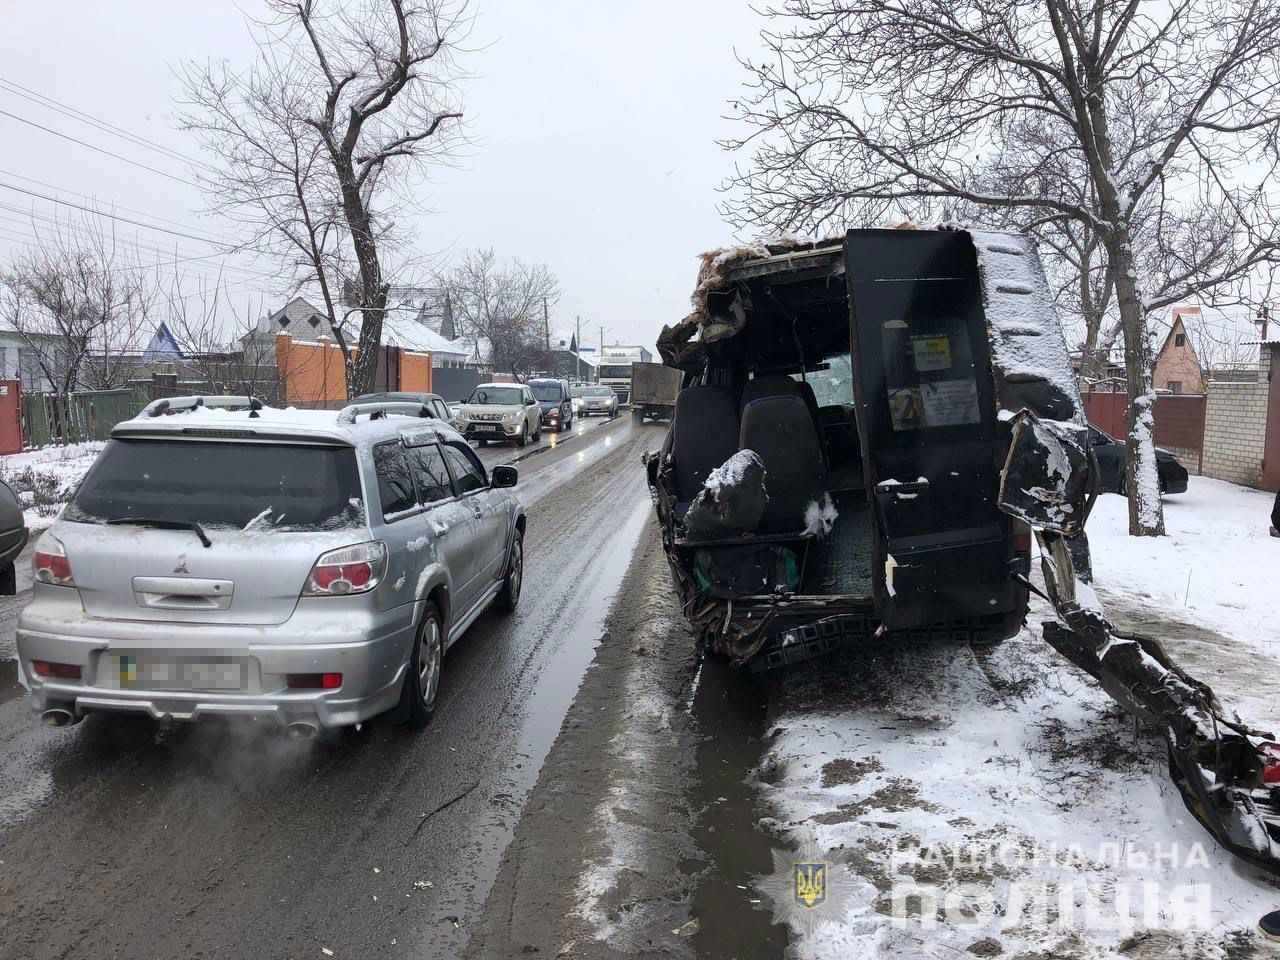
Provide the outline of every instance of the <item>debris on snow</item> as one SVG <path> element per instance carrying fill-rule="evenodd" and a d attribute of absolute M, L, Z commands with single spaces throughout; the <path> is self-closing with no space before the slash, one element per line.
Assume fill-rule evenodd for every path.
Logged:
<path fill-rule="evenodd" d="M 700 928 L 700 923 L 697 917 L 685 923 L 679 927 L 672 930 L 673 934 L 680 937 L 691 937 L 698 933 Z"/>

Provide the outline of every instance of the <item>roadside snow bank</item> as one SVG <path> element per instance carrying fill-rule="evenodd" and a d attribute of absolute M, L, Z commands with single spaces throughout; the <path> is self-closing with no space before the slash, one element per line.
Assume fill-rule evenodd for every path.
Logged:
<path fill-rule="evenodd" d="M 1176 788 L 1168 782 L 1159 738 L 1146 734 L 1135 740 L 1132 723 L 1091 681 L 1059 659 L 1032 628 L 993 651 L 954 646 L 869 648 L 815 663 L 785 677 L 773 713 L 774 731 L 760 778 L 763 797 L 778 816 L 772 825 L 790 845 L 810 839 L 832 864 L 844 864 L 858 881 L 840 901 L 799 913 L 797 956 L 804 958 L 990 956 L 1052 957 L 1076 960 L 1109 957 L 1223 958 L 1243 943 L 1253 948 L 1256 919 L 1276 905 L 1276 882 L 1220 851 L 1185 809 Z M 1040 603 L 1029 618 L 1035 623 L 1050 616 Z"/>

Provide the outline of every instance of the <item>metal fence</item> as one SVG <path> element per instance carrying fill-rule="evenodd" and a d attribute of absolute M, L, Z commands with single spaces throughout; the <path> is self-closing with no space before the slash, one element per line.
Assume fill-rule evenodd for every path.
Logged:
<path fill-rule="evenodd" d="M 23 448 L 32 449 L 55 444 L 64 444 L 107 439 L 113 426 L 120 421 L 133 417 L 147 401 L 147 393 L 136 389 L 79 392 L 63 396 L 44 393 L 27 394 L 22 397 Z"/>

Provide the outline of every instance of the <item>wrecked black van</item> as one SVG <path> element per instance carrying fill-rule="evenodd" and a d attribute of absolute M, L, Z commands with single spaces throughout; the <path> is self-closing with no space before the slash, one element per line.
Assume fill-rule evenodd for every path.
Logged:
<path fill-rule="evenodd" d="M 665 445 L 644 461 L 680 601 L 707 648 L 761 669 L 806 659 L 854 640 L 922 637 L 996 643 L 1021 627 L 1033 589 L 1051 603 L 1056 618 L 1041 625 L 1044 639 L 1134 716 L 1163 733 L 1172 776 L 1189 811 L 1233 854 L 1280 874 L 1280 744 L 1272 733 L 1247 728 L 1202 682 L 1180 669 L 1156 639 L 1117 630 L 1096 598 L 1085 524 L 1098 490 L 1079 389 L 1034 242 L 1024 235 L 975 229 L 863 229 L 817 243 L 780 242 L 704 253 L 689 317 L 661 334 L 658 344 L 664 363 L 683 372 L 683 386 Z M 1037 540 L 1043 590 L 1029 578 L 1031 535 Z"/>
<path fill-rule="evenodd" d="M 740 248 L 710 255 L 703 265 L 693 315 L 658 342 L 665 363 L 686 371 L 675 419 L 661 455 L 650 462 L 651 482 L 674 570 L 691 617 L 714 649 L 762 668 L 802 660 L 873 632 L 937 635 L 985 644 L 1016 634 L 1026 617 L 1031 528 L 999 507 L 999 487 L 1012 429 L 996 399 L 1000 381 L 984 307 L 984 274 L 972 234 L 958 231 L 861 230 L 831 242 L 802 246 Z M 1035 251 L 1020 238 L 996 234 L 994 256 L 1007 260 L 1002 285 L 1035 304 L 1047 294 Z M 1040 377 L 1041 407 L 1058 414 L 1072 412 L 1063 386 Z M 1057 324 L 1037 323 L 1012 333 L 1050 341 L 1065 362 L 1068 352 Z M 1034 307 L 1014 303 L 1018 314 L 1034 315 Z"/>

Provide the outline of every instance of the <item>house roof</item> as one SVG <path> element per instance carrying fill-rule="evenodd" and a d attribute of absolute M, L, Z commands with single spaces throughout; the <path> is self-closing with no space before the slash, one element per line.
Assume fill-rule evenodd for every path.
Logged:
<path fill-rule="evenodd" d="M 267 319 L 268 323 L 273 329 L 290 333 L 301 330 L 305 336 L 305 331 L 320 332 L 327 324 L 327 315 L 303 297 L 296 297 L 283 307 L 271 314 Z"/>
<path fill-rule="evenodd" d="M 460 360 L 466 359 L 471 352 L 469 344 L 462 340 L 450 341 L 416 318 L 400 317 L 389 315 L 384 319 L 381 339 L 384 346 L 393 346 L 420 352 L 428 352 L 435 355 L 448 356 Z"/>
<path fill-rule="evenodd" d="M 164 345 L 168 345 L 181 358 L 185 358 L 198 352 L 191 344 L 177 337 L 169 326 L 166 321 L 160 321 L 151 339 L 143 350 L 144 354 L 156 353 L 160 352 Z"/>
<path fill-rule="evenodd" d="M 1176 333 L 1181 332 L 1185 334 L 1186 330 L 1182 318 L 1183 314 L 1201 314 L 1200 306 L 1192 307 L 1174 307 L 1170 321 L 1170 329 L 1159 349 L 1156 353 L 1157 358 L 1162 355 L 1171 342 Z M 1191 342 L 1189 338 L 1184 343 L 1184 347 L 1188 350 L 1199 365 L 1199 358 Z"/>

